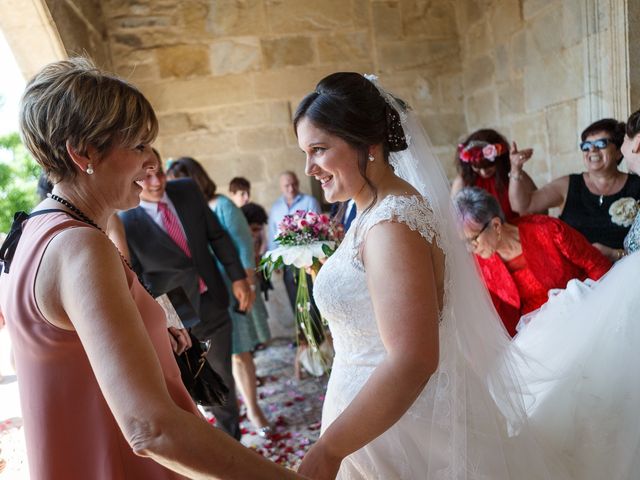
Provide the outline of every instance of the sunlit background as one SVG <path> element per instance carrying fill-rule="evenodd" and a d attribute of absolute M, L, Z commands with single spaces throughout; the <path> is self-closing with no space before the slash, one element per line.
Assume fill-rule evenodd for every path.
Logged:
<path fill-rule="evenodd" d="M 0 113 L 0 136 L 18 130 L 18 107 L 20 96 L 25 86 L 25 82 L 19 70 L 14 57 L 1 31 L 0 32 L 0 65 L 2 65 L 2 75 L 0 75 L 0 96 L 1 100 Z"/>

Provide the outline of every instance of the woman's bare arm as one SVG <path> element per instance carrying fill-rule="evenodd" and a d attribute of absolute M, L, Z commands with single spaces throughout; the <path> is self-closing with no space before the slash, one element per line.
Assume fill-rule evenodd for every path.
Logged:
<path fill-rule="evenodd" d="M 537 190 L 533 181 L 527 181 L 528 176 L 516 181 L 513 177 L 509 183 L 509 199 L 512 209 L 520 214 L 543 213 L 552 208 L 559 207 L 563 208 L 565 203 L 569 184 L 569 176 L 560 177 L 538 189 Z M 524 176 L 524 171 L 519 174 Z"/>
<path fill-rule="evenodd" d="M 458 192 L 464 188 L 464 181 L 461 175 L 458 174 L 454 179 L 452 182 L 451 191 L 451 196 L 453 199 Z"/>
<path fill-rule="evenodd" d="M 156 354 L 129 290 L 122 263 L 111 242 L 97 230 L 88 228 L 74 228 L 63 232 L 56 236 L 45 252 L 36 282 L 36 298 L 46 318 L 62 328 L 75 329 L 82 343 L 103 394 L 122 432 L 136 454 L 151 458 L 163 465 L 190 478 L 222 478 L 235 479 L 258 478 L 299 478 L 293 473 L 270 462 L 246 449 L 233 439 L 196 416 L 178 407 L 169 395 Z"/>
<path fill-rule="evenodd" d="M 439 356 L 438 322 L 440 301 L 434 269 L 433 254 L 436 248 L 427 243 L 421 235 L 398 223 L 383 223 L 373 227 L 368 234 L 363 254 L 367 275 L 367 281 L 381 338 L 387 352 L 385 359 L 374 371 L 362 389 L 347 408 L 331 425 L 303 460 L 300 472 L 315 479 L 333 478 L 343 458 L 372 441 L 399 420 L 416 399 L 437 367 Z"/>

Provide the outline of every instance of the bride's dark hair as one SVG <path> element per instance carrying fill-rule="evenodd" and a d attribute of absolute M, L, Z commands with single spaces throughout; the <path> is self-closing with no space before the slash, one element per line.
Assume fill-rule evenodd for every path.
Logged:
<path fill-rule="evenodd" d="M 626 135 L 630 138 L 635 137 L 640 131 L 640 109 L 630 115 L 626 123 Z"/>
<path fill-rule="evenodd" d="M 375 85 L 361 74 L 350 72 L 337 72 L 326 77 L 317 84 L 315 91 L 305 96 L 296 109 L 293 121 L 294 130 L 297 136 L 297 127 L 302 118 L 308 118 L 313 125 L 344 140 L 358 152 L 358 165 L 360 173 L 374 193 L 374 204 L 377 190 L 366 175 L 368 150 L 371 145 L 382 144 L 384 161 L 388 162 L 389 152 L 406 150 L 407 144 L 404 132 L 401 125 L 399 113 L 385 100 Z M 405 103 L 396 98 L 399 104 L 405 107 Z"/>

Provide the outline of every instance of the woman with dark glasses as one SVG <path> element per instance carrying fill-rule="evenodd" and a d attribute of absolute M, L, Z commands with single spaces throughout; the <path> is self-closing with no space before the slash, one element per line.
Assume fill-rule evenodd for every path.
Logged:
<path fill-rule="evenodd" d="M 555 179 L 539 189 L 532 188 L 529 182 L 518 181 L 523 172 L 523 166 L 529 158 L 511 157 L 511 169 L 509 187 L 509 198 L 513 209 L 521 214 L 532 213 L 539 213 L 551 208 L 559 207 L 562 211 L 559 218 L 583 234 L 589 241 L 612 261 L 620 259 L 624 255 L 623 242 L 633 221 L 633 215 L 629 214 L 627 207 L 640 198 L 640 177 L 622 172 L 618 167 L 623 157 L 620 148 L 624 140 L 625 124 L 614 119 L 602 119 L 590 125 L 582 132 L 580 146 L 586 171 L 582 173 L 567 175 Z"/>

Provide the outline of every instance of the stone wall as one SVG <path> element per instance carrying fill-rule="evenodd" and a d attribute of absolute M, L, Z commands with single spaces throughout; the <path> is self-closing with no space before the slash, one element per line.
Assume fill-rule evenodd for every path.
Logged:
<path fill-rule="evenodd" d="M 577 145 L 580 133 L 589 123 L 605 116 L 616 116 L 623 121 L 628 114 L 628 101 L 618 98 L 626 71 L 623 52 L 616 46 L 618 38 L 624 39 L 624 25 L 619 25 L 614 17 L 621 2 L 569 0 L 468 0 L 456 4 L 462 54 L 465 117 L 469 131 L 484 127 L 494 127 L 523 147 L 534 147 L 535 153 L 526 168 L 540 185 L 560 175 L 583 170 L 582 158 Z"/>
<path fill-rule="evenodd" d="M 462 79 L 453 1 L 392 0 L 384 1 L 356 0 L 222 0 L 144 1 L 109 0 L 102 2 L 114 70 L 138 84 L 152 102 L 159 116 L 161 127 L 158 147 L 165 158 L 189 154 L 202 162 L 223 191 L 233 175 L 244 175 L 253 183 L 255 200 L 269 205 L 278 194 L 278 174 L 286 168 L 299 172 L 305 192 L 318 187 L 304 177 L 304 159 L 291 128 L 292 111 L 303 96 L 325 75 L 340 70 L 377 73 L 389 88 L 412 103 L 431 132 L 436 147 L 448 158 L 452 155 L 452 148 L 465 125 L 462 104 Z"/>
<path fill-rule="evenodd" d="M 104 68 L 111 68 L 111 59 L 102 12 L 100 0 L 42 0 L 46 5 L 55 24 L 68 56 L 89 54 L 97 64 Z"/>
<path fill-rule="evenodd" d="M 30 2 L 6 0 L 0 4 L 0 23 L 27 77 L 34 73 L 38 60 L 25 61 L 26 57 L 51 60 L 63 50 L 70 54 L 86 51 L 101 65 L 112 69 L 140 87 L 155 106 L 161 125 L 158 147 L 166 158 L 189 154 L 202 161 L 223 192 L 231 176 L 244 175 L 253 182 L 255 200 L 268 205 L 278 195 L 277 178 L 280 171 L 291 168 L 300 174 L 304 190 L 319 193 L 314 181 L 303 178 L 304 161 L 291 129 L 291 115 L 300 99 L 325 75 L 340 70 L 377 73 L 387 88 L 407 100 L 420 116 L 450 176 L 454 174 L 454 146 L 466 133 L 481 127 L 495 127 L 523 147 L 532 146 L 537 152 L 527 168 L 539 183 L 582 168 L 577 145 L 578 134 L 589 122 L 604 116 L 627 117 L 630 103 L 640 98 L 639 65 L 626 41 L 640 38 L 640 9 L 635 3 L 612 0 L 315 0 L 37 0 Z M 56 53 L 45 53 L 47 34 Z M 9 14 L 22 8 L 24 20 Z M 45 34 L 38 34 L 35 24 L 44 25 Z"/>
<path fill-rule="evenodd" d="M 60 60 L 66 57 L 64 46 L 54 22 L 47 7 L 41 2 L 36 0 L 28 2 L 21 0 L 3 0 L 0 4 L 0 28 L 14 56 L 24 78 L 29 79 L 45 65 L 51 62 Z"/>

